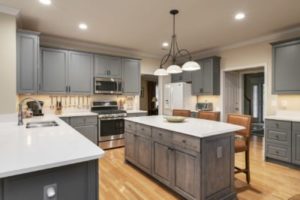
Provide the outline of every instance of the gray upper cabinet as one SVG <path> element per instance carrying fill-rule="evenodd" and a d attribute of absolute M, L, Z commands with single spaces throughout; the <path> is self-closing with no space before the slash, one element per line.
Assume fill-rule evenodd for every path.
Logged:
<path fill-rule="evenodd" d="M 122 74 L 122 59 L 119 57 L 108 56 L 100 55 L 95 55 L 94 58 L 94 76 L 97 77 L 104 77 L 121 78 Z"/>
<path fill-rule="evenodd" d="M 192 94 L 195 95 L 219 95 L 220 93 L 220 57 L 209 57 L 211 58 L 207 58 L 196 61 L 200 63 L 201 69 L 193 72 L 191 76 L 192 76 Z"/>
<path fill-rule="evenodd" d="M 64 50 L 53 49 L 47 48 L 42 48 L 41 51 L 41 61 L 40 92 L 51 93 L 63 93 L 67 92 L 67 76 L 68 56 L 68 52 Z"/>
<path fill-rule="evenodd" d="M 172 74 L 171 77 L 171 81 L 172 83 L 181 82 L 192 82 L 192 72 L 186 71 L 183 72 L 178 74 Z"/>
<path fill-rule="evenodd" d="M 92 91 L 92 84 L 93 64 L 93 55 L 91 54 L 76 52 L 69 52 L 69 56 L 68 79 L 69 92 L 73 93 L 77 93 L 84 94 L 82 93 L 90 94 Z"/>
<path fill-rule="evenodd" d="M 122 79 L 123 81 L 123 93 L 127 94 L 128 95 L 138 95 L 140 94 L 141 82 L 140 61 L 139 60 L 129 59 L 123 59 Z"/>
<path fill-rule="evenodd" d="M 273 94 L 300 94 L 300 84 L 299 80 L 300 68 L 300 40 L 294 40 L 296 41 L 277 43 L 273 43 Z"/>
<path fill-rule="evenodd" d="M 37 34 L 26 32 L 18 32 L 17 35 L 17 91 L 19 94 L 24 93 L 37 93 L 38 87 L 38 67 L 39 61 L 38 63 L 39 57 L 39 35 Z"/>

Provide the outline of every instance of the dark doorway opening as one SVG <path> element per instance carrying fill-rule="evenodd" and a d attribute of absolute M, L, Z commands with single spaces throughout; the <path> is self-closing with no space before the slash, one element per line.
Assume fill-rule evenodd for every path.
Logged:
<path fill-rule="evenodd" d="M 157 76 L 151 75 L 142 75 L 141 82 L 141 87 L 140 106 L 141 110 L 146 110 L 148 113 L 148 115 L 158 115 L 158 80 Z"/>
<path fill-rule="evenodd" d="M 251 115 L 253 120 L 252 129 L 252 134 L 259 135 L 263 136 L 264 132 L 264 101 L 263 103 L 264 97 L 264 72 L 259 72 L 261 73 L 244 74 L 244 114 L 246 114 Z"/>

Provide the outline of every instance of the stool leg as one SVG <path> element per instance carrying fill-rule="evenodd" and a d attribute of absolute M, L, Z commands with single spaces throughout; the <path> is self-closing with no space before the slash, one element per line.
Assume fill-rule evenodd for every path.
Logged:
<path fill-rule="evenodd" d="M 246 169 L 245 167 L 246 171 L 246 178 L 248 185 L 250 182 L 250 165 L 249 161 L 250 163 L 249 156 L 249 150 L 246 150 L 245 153 L 245 161 Z"/>

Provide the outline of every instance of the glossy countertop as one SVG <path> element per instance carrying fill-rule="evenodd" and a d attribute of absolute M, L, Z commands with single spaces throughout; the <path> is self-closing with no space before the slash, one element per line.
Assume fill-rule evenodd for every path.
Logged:
<path fill-rule="evenodd" d="M 239 126 L 222 122 L 217 122 L 208 120 L 193 118 L 186 118 L 184 122 L 180 123 L 174 123 L 166 121 L 163 116 L 143 116 L 139 117 L 129 117 L 124 120 L 129 121 L 146 125 L 167 130 L 192 136 L 202 138 L 209 137 L 222 134 L 238 131 L 244 129 L 244 127 Z"/>
<path fill-rule="evenodd" d="M 59 118 L 58 116 L 52 115 L 46 115 L 42 117 L 36 117 L 24 120 L 24 126 L 17 126 L 17 117 L 16 113 L 11 115 L 0 115 L 0 178 L 22 174 L 57 167 L 98 159 L 104 155 L 104 151 L 97 146 Z M 50 121 L 53 120 L 57 122 L 59 126 L 53 127 L 47 127 L 27 129 L 25 126 L 27 122 L 44 121 Z"/>

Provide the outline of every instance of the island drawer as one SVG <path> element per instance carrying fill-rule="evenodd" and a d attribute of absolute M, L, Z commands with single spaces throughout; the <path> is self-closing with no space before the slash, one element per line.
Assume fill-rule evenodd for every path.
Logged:
<path fill-rule="evenodd" d="M 283 145 L 279 145 L 271 143 L 266 143 L 266 156 L 272 158 L 277 159 L 283 161 L 290 162 L 291 160 L 291 149 L 287 146 Z"/>
<path fill-rule="evenodd" d="M 136 123 L 128 121 L 125 121 L 125 131 L 135 133 L 136 131 Z"/>
<path fill-rule="evenodd" d="M 290 143 L 291 139 L 291 133 L 289 132 L 279 131 L 271 130 L 267 129 L 266 132 L 266 140 L 267 142 L 271 142 L 283 144 L 288 145 Z"/>
<path fill-rule="evenodd" d="M 174 132 L 172 141 L 174 145 L 177 145 L 183 148 L 192 150 L 198 152 L 200 152 L 200 139 L 195 137 L 184 135 L 179 133 L 175 133 Z"/>
<path fill-rule="evenodd" d="M 151 137 L 151 127 L 149 126 L 144 125 L 140 124 L 137 124 L 136 128 L 137 130 L 137 134 L 141 136 L 144 136 Z"/>
<path fill-rule="evenodd" d="M 300 131 L 300 123 L 294 122 L 293 123 L 293 131 L 297 131 L 295 130 Z"/>
<path fill-rule="evenodd" d="M 267 129 L 278 130 L 284 130 L 291 131 L 292 123 L 287 121 L 271 120 L 266 120 L 266 127 Z"/>
<path fill-rule="evenodd" d="M 93 125 L 97 124 L 97 117 L 95 116 L 86 116 L 84 117 L 71 117 L 70 120 L 70 124 L 72 127 L 76 127 L 89 125 Z"/>
<path fill-rule="evenodd" d="M 157 128 L 153 128 L 152 131 L 152 135 L 153 139 L 159 141 L 167 143 L 171 143 L 172 133 L 172 132 Z"/>

